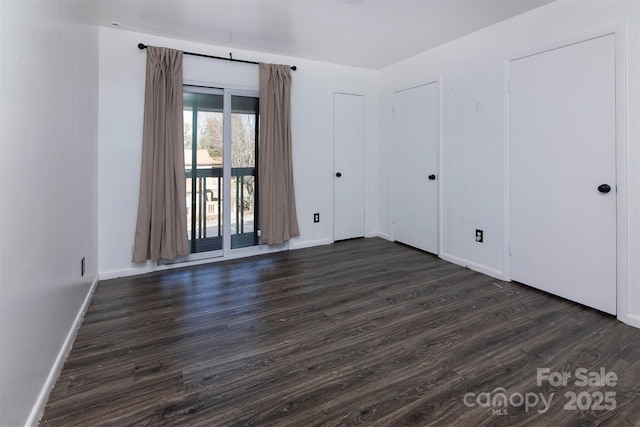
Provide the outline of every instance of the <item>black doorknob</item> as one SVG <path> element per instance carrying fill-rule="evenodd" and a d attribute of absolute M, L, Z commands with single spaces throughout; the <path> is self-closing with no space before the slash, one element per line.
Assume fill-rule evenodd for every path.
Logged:
<path fill-rule="evenodd" d="M 343 175 L 339 172 L 337 172 L 336 175 L 336 177 L 340 177 Z"/>
<path fill-rule="evenodd" d="M 429 181 L 430 180 L 434 180 L 436 179 L 436 175 L 432 174 L 428 176 Z"/>
<path fill-rule="evenodd" d="M 598 191 L 602 193 L 608 193 L 611 191 L 611 187 L 607 184 L 600 184 L 602 185 L 598 186 Z"/>

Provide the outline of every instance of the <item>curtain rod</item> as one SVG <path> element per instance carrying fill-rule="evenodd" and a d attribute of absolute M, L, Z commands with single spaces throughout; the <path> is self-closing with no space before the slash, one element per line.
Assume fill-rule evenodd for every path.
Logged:
<path fill-rule="evenodd" d="M 232 58 L 231 52 L 229 55 L 229 58 L 222 57 L 203 54 L 197 53 L 187 52 L 183 52 L 183 54 L 194 56 L 209 58 L 229 61 L 234 62 L 238 62 L 258 65 L 259 62 L 250 61 L 237 59 Z M 138 47 L 139 49 L 143 50 L 147 48 L 147 45 L 139 42 Z M 297 67 L 295 65 L 290 67 L 293 71 L 297 70 Z"/>

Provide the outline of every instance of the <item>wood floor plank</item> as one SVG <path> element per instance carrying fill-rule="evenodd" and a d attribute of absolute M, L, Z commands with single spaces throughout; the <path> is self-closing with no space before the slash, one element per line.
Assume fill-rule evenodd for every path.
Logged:
<path fill-rule="evenodd" d="M 640 331 L 618 322 L 615 318 L 516 283 L 505 283 L 413 249 L 379 239 L 360 239 L 324 246 L 105 281 L 98 286 L 70 354 L 46 406 L 41 425 L 72 426 L 180 425 L 185 426 L 252 425 L 268 426 L 417 425 L 487 426 L 500 425 L 640 425 Z M 579 367 L 593 373 L 602 367 L 618 375 L 616 386 L 577 386 L 573 377 L 566 386 L 555 387 L 547 382 L 536 385 L 537 368 L 574 374 Z M 541 405 L 483 406 L 469 398 L 503 389 L 507 396 L 553 396 L 548 412 L 540 413 Z M 568 391 L 591 398 L 599 392 L 615 392 L 615 410 L 565 409 Z"/>

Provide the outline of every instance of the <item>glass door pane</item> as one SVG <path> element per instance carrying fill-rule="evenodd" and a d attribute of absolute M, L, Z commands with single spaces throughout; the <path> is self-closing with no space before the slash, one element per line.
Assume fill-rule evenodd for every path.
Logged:
<path fill-rule="evenodd" d="M 258 98 L 242 96 L 231 96 L 231 233 L 231 249 L 259 245 L 258 231 L 259 227 L 258 218 L 257 175 L 258 133 Z"/>
<path fill-rule="evenodd" d="M 187 224 L 191 253 L 212 251 L 222 249 L 223 219 L 223 96 L 218 94 L 184 92 L 183 99 L 185 166 L 187 202 Z"/>

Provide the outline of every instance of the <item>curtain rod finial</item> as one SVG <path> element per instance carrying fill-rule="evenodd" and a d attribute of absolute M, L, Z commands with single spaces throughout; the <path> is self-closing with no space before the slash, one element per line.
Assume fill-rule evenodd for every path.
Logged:
<path fill-rule="evenodd" d="M 147 48 L 147 46 L 142 43 L 139 43 L 138 46 L 138 48 L 142 50 Z"/>
<path fill-rule="evenodd" d="M 295 66 L 291 66 L 291 70 L 296 71 L 297 70 L 297 66 L 293 65 Z"/>

